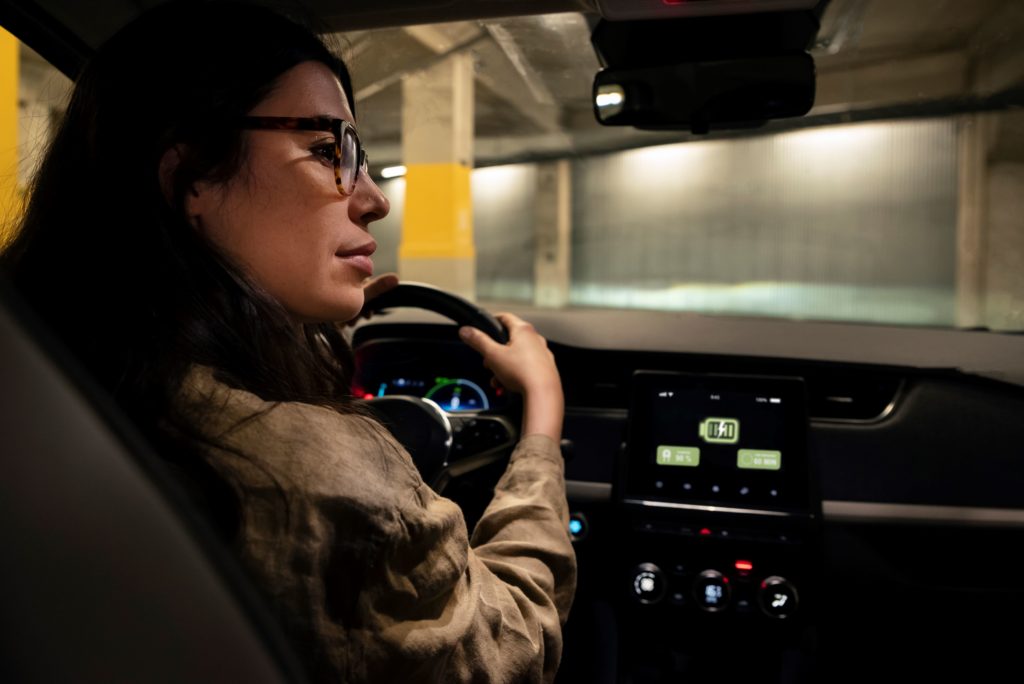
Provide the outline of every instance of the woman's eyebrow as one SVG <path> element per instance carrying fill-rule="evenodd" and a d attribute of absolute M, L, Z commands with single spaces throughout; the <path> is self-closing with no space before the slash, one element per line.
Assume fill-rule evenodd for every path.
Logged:
<path fill-rule="evenodd" d="M 346 112 L 342 113 L 327 113 L 319 115 L 319 117 L 335 119 L 340 119 L 349 123 L 354 126 L 356 125 L 355 117 L 351 115 L 351 113 Z"/>

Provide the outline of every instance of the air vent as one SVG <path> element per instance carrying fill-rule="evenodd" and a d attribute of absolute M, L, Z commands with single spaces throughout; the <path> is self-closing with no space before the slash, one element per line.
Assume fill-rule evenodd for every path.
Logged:
<path fill-rule="evenodd" d="M 902 379 L 897 376 L 865 372 L 854 374 L 809 374 L 806 378 L 808 414 L 813 421 L 872 422 L 885 418 L 892 409 L 902 385 Z"/>

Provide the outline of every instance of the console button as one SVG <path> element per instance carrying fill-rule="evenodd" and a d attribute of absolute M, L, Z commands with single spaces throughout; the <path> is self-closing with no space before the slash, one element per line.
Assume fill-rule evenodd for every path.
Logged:
<path fill-rule="evenodd" d="M 637 600 L 643 604 L 654 604 L 658 602 L 664 597 L 666 590 L 666 582 L 662 572 L 659 567 L 651 563 L 642 563 L 633 570 L 632 589 Z"/>
<path fill-rule="evenodd" d="M 708 569 L 700 573 L 695 580 L 693 589 L 695 601 L 700 608 L 709 612 L 717 612 L 723 610 L 728 606 L 730 598 L 730 588 L 728 579 L 719 572 L 715 570 Z"/>
<path fill-rule="evenodd" d="M 589 528 L 588 522 L 584 514 L 580 512 L 573 512 L 570 516 L 568 529 L 570 533 L 571 541 L 575 542 L 580 541 L 585 538 L 588 532 Z"/>
<path fill-rule="evenodd" d="M 758 592 L 758 602 L 760 607 L 765 614 L 776 619 L 784 619 L 794 614 L 798 608 L 799 598 L 795 587 L 786 579 L 780 576 L 771 576 L 761 582 Z"/>

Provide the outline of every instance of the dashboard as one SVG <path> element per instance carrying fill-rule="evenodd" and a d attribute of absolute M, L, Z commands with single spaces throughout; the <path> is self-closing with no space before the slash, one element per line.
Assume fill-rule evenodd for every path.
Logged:
<path fill-rule="evenodd" d="M 744 353 L 708 353 L 706 339 L 689 352 L 676 349 L 681 332 L 660 333 L 657 320 L 625 340 L 611 332 L 589 347 L 576 344 L 589 334 L 570 329 L 565 315 L 531 318 L 556 356 L 566 396 L 563 453 L 580 576 L 576 602 L 567 628 L 563 681 L 813 681 L 817 678 L 872 677 L 885 653 L 907 665 L 906 676 L 926 673 L 933 649 L 978 649 L 993 663 L 1012 650 L 1013 635 L 997 628 L 1005 613 L 1024 610 L 1024 594 L 1012 568 L 1024 539 L 1024 388 L 992 378 L 1016 374 L 997 359 L 1022 341 L 1006 337 L 992 341 L 1004 350 L 976 352 L 971 363 L 988 365 L 990 378 L 958 368 L 926 365 L 930 350 L 919 349 L 920 365 L 864 359 L 864 339 L 847 341 L 861 361 L 841 361 L 834 345 L 808 351 L 806 338 L 789 346 L 806 358 L 756 356 L 750 350 L 773 347 L 771 331 L 748 336 Z M 358 363 L 357 385 L 369 394 L 405 387 L 446 400 L 459 388 L 477 387 L 493 413 L 514 407 L 492 388 L 476 354 L 458 342 L 453 326 L 418 321 L 379 323 L 358 328 L 353 341 Z M 873 656 L 851 664 L 849 646 L 863 639 L 866 628 L 872 636 Z M 897 339 L 900 331 L 868 330 L 866 334 Z M 884 361 L 902 358 L 905 351 L 896 348 Z"/>

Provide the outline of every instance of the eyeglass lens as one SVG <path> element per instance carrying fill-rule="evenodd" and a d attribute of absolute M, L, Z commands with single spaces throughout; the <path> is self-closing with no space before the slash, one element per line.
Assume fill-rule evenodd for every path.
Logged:
<path fill-rule="evenodd" d="M 359 170 L 359 146 L 354 133 L 350 128 L 346 128 L 342 135 L 341 148 L 340 170 L 341 190 L 347 195 L 354 191 Z"/>

